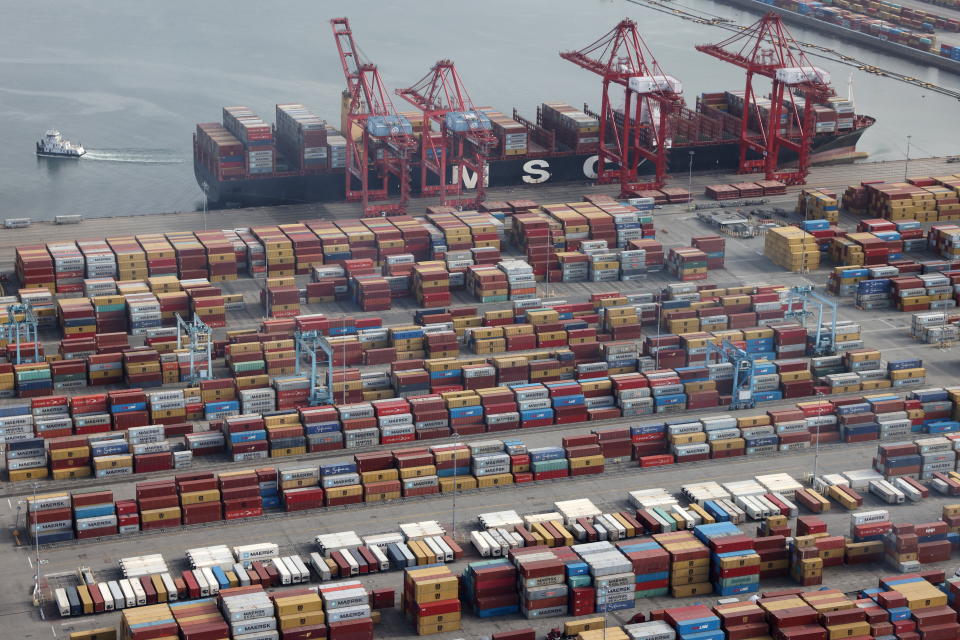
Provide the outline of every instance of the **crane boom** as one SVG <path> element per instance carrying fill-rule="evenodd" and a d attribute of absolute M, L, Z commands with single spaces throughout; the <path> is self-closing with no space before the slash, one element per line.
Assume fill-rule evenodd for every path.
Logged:
<path fill-rule="evenodd" d="M 416 149 L 417 143 L 409 121 L 397 112 L 375 64 L 362 60 L 347 18 L 335 18 L 330 21 L 346 82 L 349 104 L 344 135 L 347 140 L 346 192 L 347 200 L 363 202 L 364 216 L 377 216 L 405 212 L 410 196 L 410 154 Z M 390 198 L 391 179 L 399 186 L 400 203 L 372 205 L 373 201 Z M 371 167 L 375 170 L 379 185 L 375 189 L 371 185 Z"/>
<path fill-rule="evenodd" d="M 427 195 L 439 195 L 442 204 L 449 206 L 472 207 L 483 201 L 487 179 L 487 157 L 497 143 L 489 118 L 481 112 L 477 111 L 452 61 L 440 59 L 427 74 L 411 87 L 396 92 L 423 113 L 423 128 L 421 136 L 421 160 L 423 171 L 421 175 L 421 193 Z M 476 184 L 474 198 L 461 198 L 463 185 L 468 179 L 467 170 L 474 172 L 472 178 Z M 454 170 L 451 176 L 454 187 L 451 194 L 448 175 L 450 165 Z M 430 180 L 430 173 L 437 179 Z"/>
<path fill-rule="evenodd" d="M 560 57 L 602 77 L 602 102 L 599 114 L 599 133 L 597 182 L 601 184 L 620 182 L 622 197 L 629 197 L 642 189 L 660 189 L 666 182 L 669 153 L 672 143 L 668 117 L 682 106 L 680 82 L 664 73 L 641 37 L 636 23 L 626 18 L 601 37 L 580 50 L 561 52 Z M 651 162 L 656 170 L 652 181 L 637 183 L 637 170 L 642 159 Z M 611 89 L 622 86 L 624 105 L 622 119 L 615 113 L 611 100 Z"/>

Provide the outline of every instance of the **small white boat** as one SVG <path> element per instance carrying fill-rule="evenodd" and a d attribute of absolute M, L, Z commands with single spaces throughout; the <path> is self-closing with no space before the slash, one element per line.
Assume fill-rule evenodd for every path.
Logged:
<path fill-rule="evenodd" d="M 42 157 L 81 158 L 86 152 L 82 144 L 74 144 L 64 139 L 59 131 L 55 129 L 51 129 L 46 132 L 45 137 L 36 143 L 36 155 Z"/>

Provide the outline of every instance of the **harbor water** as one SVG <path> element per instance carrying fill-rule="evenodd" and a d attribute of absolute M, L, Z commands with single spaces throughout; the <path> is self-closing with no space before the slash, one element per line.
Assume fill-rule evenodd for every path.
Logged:
<path fill-rule="evenodd" d="M 694 50 L 696 44 L 722 41 L 730 32 L 682 20 L 621 0 L 490 0 L 482 4 L 329 0 L 320 3 L 298 0 L 237 10 L 236 4 L 218 0 L 199 3 L 180 0 L 153 3 L 146 15 L 141 5 L 113 0 L 79 4 L 39 0 L 9 7 L 0 28 L 0 113 L 5 137 L 0 149 L 0 217 L 30 217 L 38 221 L 72 213 L 92 217 L 192 210 L 202 207 L 202 193 L 193 175 L 191 136 L 197 122 L 219 121 L 223 105 L 246 105 L 271 122 L 276 102 L 302 102 L 337 127 L 343 78 L 328 19 L 348 15 L 361 51 L 378 65 L 391 90 L 412 85 L 440 58 L 453 59 L 476 104 L 492 106 L 508 114 L 515 105 L 526 116 L 534 119 L 537 104 L 546 101 L 599 105 L 600 79 L 560 58 L 558 51 L 582 48 L 627 16 L 635 19 L 665 72 L 681 79 L 689 106 L 700 92 L 743 89 L 743 71 Z M 948 155 L 958 152 L 956 100 L 815 57 L 812 62 L 830 71 L 839 95 L 845 95 L 850 74 L 858 112 L 877 117 L 877 124 L 864 135 L 858 147 L 877 160 L 903 159 L 910 135 L 910 156 Z M 960 78 L 796 27 L 790 29 L 800 39 L 831 47 L 868 63 L 952 87 L 960 86 Z M 34 143 L 51 126 L 87 148 L 89 154 L 79 161 L 34 158 Z M 743 25 L 756 20 L 756 15 L 707 0 L 684 0 L 683 7 L 734 19 Z M 392 96 L 399 109 L 410 105 Z"/>

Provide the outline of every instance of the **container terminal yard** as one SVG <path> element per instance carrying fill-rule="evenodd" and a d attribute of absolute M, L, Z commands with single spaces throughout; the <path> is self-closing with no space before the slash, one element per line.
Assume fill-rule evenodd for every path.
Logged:
<path fill-rule="evenodd" d="M 544 102 L 534 122 L 473 106 L 451 61 L 440 60 L 418 84 L 396 93 L 420 111 L 412 119 L 396 110 L 375 64 L 362 59 L 347 18 L 330 20 L 346 82 L 340 133 L 298 104 L 278 105 L 274 127 L 243 106 L 223 108 L 223 122 L 198 125 L 194 143 L 195 177 L 213 202 L 233 193 L 301 204 L 88 220 L 60 215 L 52 225 L 9 217 L 0 236 L 0 433 L 3 455 L 0 611 L 12 637 L 87 640 L 371 640 L 375 637 L 616 640 L 947 640 L 960 638 L 960 400 L 954 344 L 960 337 L 960 168 L 953 157 L 816 167 L 825 152 L 847 160 L 874 118 L 856 114 L 771 13 L 740 33 L 698 50 L 747 72 L 746 91 L 702 95 L 695 111 L 684 108 L 680 81 L 662 71 L 628 19 L 591 44 L 559 55 L 604 83 L 599 112 Z M 505 176 L 505 167 L 528 169 L 539 155 L 589 174 L 596 153 L 595 181 L 561 170 L 556 184 Z M 909 41 L 946 59 L 954 54 L 918 37 Z M 893 22 L 922 25 L 926 15 L 910 10 Z M 767 98 L 754 91 L 753 75 L 773 82 Z M 777 61 L 754 46 L 773 41 Z"/>
<path fill-rule="evenodd" d="M 1 588 L 3 613 L 10 631 L 24 637 L 64 637 L 90 630 L 121 627 L 119 611 L 62 619 L 54 602 L 55 589 L 78 584 L 77 567 L 89 567 L 98 582 L 120 580 L 119 559 L 161 553 L 172 576 L 190 568 L 184 550 L 220 544 L 231 547 L 264 542 L 276 543 L 281 556 L 297 555 L 306 560 L 317 550 L 314 536 L 350 530 L 362 536 L 398 531 L 402 523 L 435 521 L 464 549 L 464 557 L 447 565 L 455 576 L 481 558 L 469 535 L 480 528 L 477 515 L 508 511 L 524 515 L 555 511 L 554 502 L 588 497 L 601 512 L 636 511 L 628 492 L 659 487 L 679 497 L 681 486 L 704 482 L 726 483 L 746 480 L 765 473 L 785 473 L 801 482 L 817 467 L 819 475 L 870 469 L 877 452 L 877 439 L 858 442 L 834 442 L 814 448 L 642 468 L 630 456 L 607 459 L 603 474 L 515 484 L 431 495 L 294 512 L 268 510 L 265 516 L 34 546 L 22 523 L 27 499 L 58 492 L 111 491 L 115 500 L 134 498 L 134 483 L 208 470 L 217 473 L 257 468 L 300 469 L 350 460 L 354 454 L 412 447 L 420 443 L 371 446 L 247 462 L 229 462 L 222 456 L 197 457 L 189 468 L 116 477 L 4 482 L 0 488 L 7 497 L 0 505 L 6 525 L 1 548 L 10 575 Z M 0 239 L 0 265 L 13 283 L 16 247 L 86 238 L 281 224 L 307 219 L 353 220 L 361 213 L 357 203 L 316 204 L 89 220 L 77 226 L 42 224 L 6 231 Z M 910 335 L 910 314 L 892 310 L 864 311 L 854 308 L 849 298 L 839 298 L 838 320 L 858 323 L 865 348 L 879 350 L 886 361 L 922 358 L 926 388 L 953 386 L 957 370 L 954 353 L 947 343 L 919 344 Z M 811 285 L 824 292 L 830 269 L 826 264 L 803 273 L 784 271 L 763 254 L 767 237 L 726 235 L 723 269 L 712 269 L 700 284 L 721 287 L 766 283 L 789 287 Z M 664 252 L 689 245 L 692 238 L 716 233 L 693 209 L 716 203 L 702 196 L 708 186 L 744 182 L 745 178 L 734 174 L 696 174 L 687 183 L 695 197 L 691 204 L 664 204 L 650 213 Z M 865 180 L 901 182 L 906 168 L 910 175 L 949 175 L 956 165 L 943 159 L 920 159 L 904 163 L 871 163 L 812 169 L 805 188 L 837 192 Z M 556 424 L 534 429 L 423 441 L 428 446 L 502 438 L 521 440 L 528 449 L 557 446 L 562 438 L 588 435 L 593 430 L 653 423 L 656 414 L 586 423 Z M 539 282 L 537 294 L 542 298 L 581 302 L 598 293 L 653 293 L 679 280 L 662 270 L 630 282 Z M 516 614 L 479 619 L 464 603 L 460 629 L 436 634 L 440 638 L 476 637 L 529 628 L 540 638 L 566 621 L 586 620 L 601 614 L 526 619 Z M 490 189 L 487 201 L 579 202 L 586 194 L 616 196 L 620 185 L 568 185 Z M 892 523 L 934 522 L 959 498 L 934 491 L 920 502 L 889 505 L 864 490 L 863 506 L 853 513 L 887 509 Z M 240 294 L 245 304 L 227 312 L 227 326 L 214 330 L 214 339 L 223 339 L 227 330 L 254 329 L 264 320 L 258 296 L 265 281 L 244 277 L 218 283 L 225 295 Z M 899 572 L 886 561 L 825 567 L 821 585 L 851 594 Z M 382 319 L 383 326 L 406 325 L 419 306 L 410 298 L 396 298 L 388 311 L 362 312 L 350 301 L 300 305 L 300 313 Z M 792 187 L 760 204 L 706 211 L 755 211 L 754 222 L 768 219 L 777 224 L 796 224 L 803 218 L 794 212 L 800 187 Z M 636 607 L 606 613 L 608 627 L 628 624 L 636 613 L 695 604 L 714 605 L 721 595 L 707 594 L 678 598 L 661 595 L 636 600 Z M 663 417 L 751 416 L 790 408 L 803 399 L 773 401 L 727 413 L 722 406 Z M 417 632 L 398 607 L 387 607 L 373 628 L 375 637 L 407 637 Z M 833 500 L 832 509 L 818 514 L 832 535 L 849 535 L 851 513 Z M 394 570 L 360 576 L 364 588 L 402 590 L 403 571 Z M 471 306 L 484 310 L 510 308 L 510 302 L 480 304 L 465 291 L 454 291 L 448 307 Z M 762 579 L 761 592 L 796 587 L 798 580 L 786 576 Z M 942 570 L 950 577 L 958 562 L 954 553 L 951 559 L 921 564 L 923 571 Z M 40 561 L 42 610 L 30 604 L 38 557 Z M 55 352 L 60 332 L 44 327 L 40 334 L 49 354 Z M 852 230 L 863 216 L 842 212 L 835 225 Z M 438 203 L 427 198 L 412 201 L 410 214 Z M 923 249 L 906 253 L 917 260 L 934 260 L 935 254 Z M 752 537 L 755 523 L 748 519 L 739 528 Z M 93 387 L 66 392 L 74 396 L 98 391 Z M 836 398 L 855 397 L 869 392 L 838 392 Z M 18 404 L 17 399 L 4 399 L 0 408 Z M 122 389 L 124 385 L 111 385 L 98 390 Z M 368 366 L 362 370 L 384 370 L 384 366 Z M 813 515 L 801 505 L 799 516 Z M 298 287 L 310 278 L 297 276 Z M 277 587 L 278 594 L 296 587 Z M 656 329 L 644 326 L 644 337 Z"/>

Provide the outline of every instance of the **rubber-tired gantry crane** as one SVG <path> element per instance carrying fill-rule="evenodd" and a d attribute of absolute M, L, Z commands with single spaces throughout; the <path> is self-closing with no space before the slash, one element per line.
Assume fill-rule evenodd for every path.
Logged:
<path fill-rule="evenodd" d="M 560 52 L 561 57 L 600 76 L 602 80 L 602 97 L 599 115 L 599 134 L 597 180 L 599 184 L 621 183 L 621 197 L 628 197 L 641 190 L 662 188 L 666 182 L 672 138 L 669 129 L 669 116 L 682 106 L 682 86 L 677 79 L 664 73 L 639 34 L 637 24 L 632 20 L 626 19 L 594 42 L 577 51 Z M 651 181 L 638 183 L 638 166 L 643 159 L 653 164 L 654 175 Z M 623 106 L 622 119 L 615 111 L 613 92 L 623 88 Z"/>
<path fill-rule="evenodd" d="M 834 94 L 828 73 L 812 65 L 800 49 L 778 15 L 771 12 L 749 27 L 717 44 L 696 46 L 697 50 L 747 70 L 739 139 L 740 151 L 738 173 L 764 173 L 767 180 L 779 180 L 791 185 L 804 184 L 809 173 L 811 144 L 816 133 L 816 119 L 813 105 L 822 103 Z M 765 118 L 758 104 L 757 90 L 754 86 L 754 75 L 772 80 L 769 110 Z M 779 169 L 782 150 L 794 151 L 798 156 L 796 169 Z M 804 97 L 801 105 L 794 96 L 795 92 Z M 759 132 L 751 131 L 751 123 L 758 128 Z"/>
<path fill-rule="evenodd" d="M 347 18 L 335 18 L 330 21 L 346 80 L 349 108 L 346 118 L 346 129 L 343 134 L 347 141 L 346 160 L 346 200 L 362 203 L 365 217 L 405 213 L 410 195 L 410 160 L 417 147 L 417 142 L 410 122 L 396 111 L 375 64 L 362 60 Z M 399 202 L 372 204 L 377 201 L 386 201 L 390 196 L 391 178 L 399 184 Z M 371 169 L 375 172 L 376 187 L 371 184 Z"/>
<path fill-rule="evenodd" d="M 756 407 L 754 384 L 754 378 L 756 374 L 756 364 L 753 355 L 724 338 L 719 346 L 708 339 L 706 344 L 708 361 L 716 357 L 718 362 L 728 362 L 733 367 L 730 410 L 749 409 Z"/>
<path fill-rule="evenodd" d="M 397 94 L 422 111 L 424 120 L 421 135 L 421 195 L 439 195 L 442 205 L 472 208 L 484 200 L 488 172 L 487 158 L 497 142 L 490 119 L 475 108 L 451 60 L 439 60 L 422 79 L 409 88 L 397 90 Z M 470 180 L 476 180 L 473 198 L 462 198 L 462 190 Z M 448 167 L 452 167 L 452 184 L 448 184 Z"/>
<path fill-rule="evenodd" d="M 13 346 L 14 364 L 21 364 L 27 362 L 35 363 L 40 361 L 39 348 L 38 320 L 29 303 L 7 305 L 7 323 L 0 325 L 0 336 L 5 340 L 9 353 L 11 344 Z M 28 349 L 32 350 L 32 356 L 27 354 Z"/>
<path fill-rule="evenodd" d="M 182 374 L 180 379 L 189 383 L 194 383 L 201 379 L 209 379 L 213 378 L 212 365 L 212 353 L 213 333 L 209 326 L 204 323 L 198 315 L 194 314 L 190 322 L 185 321 L 178 312 L 175 316 L 177 327 L 177 349 L 188 349 L 189 371 L 186 375 Z"/>
<path fill-rule="evenodd" d="M 304 375 L 303 368 L 304 355 L 309 359 L 309 384 L 310 388 L 308 402 L 310 406 L 316 406 L 324 404 L 332 404 L 334 400 L 333 392 L 334 376 L 334 355 L 332 347 L 326 338 L 317 330 L 294 332 L 295 350 L 295 374 L 299 376 Z M 326 367 L 326 386 L 321 385 L 319 367 Z M 324 362 L 319 361 L 322 355 Z"/>

